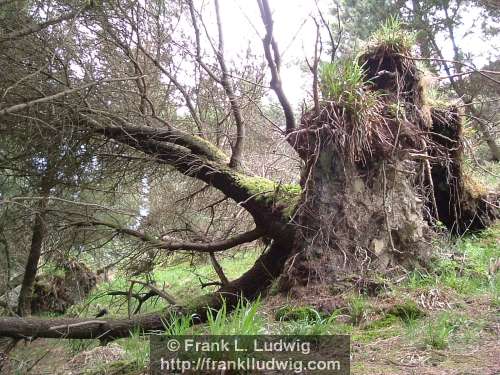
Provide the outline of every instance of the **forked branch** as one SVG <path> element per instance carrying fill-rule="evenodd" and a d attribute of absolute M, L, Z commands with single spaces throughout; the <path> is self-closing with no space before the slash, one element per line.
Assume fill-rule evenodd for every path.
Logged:
<path fill-rule="evenodd" d="M 295 119 L 292 108 L 283 90 L 280 72 L 281 59 L 277 44 L 273 36 L 273 20 L 269 5 L 267 0 L 257 0 L 259 7 L 262 20 L 266 30 L 266 34 L 263 40 L 264 53 L 271 73 L 271 79 L 270 86 L 276 94 L 284 112 L 286 128 L 286 132 L 289 133 L 295 129 L 296 125 Z"/>

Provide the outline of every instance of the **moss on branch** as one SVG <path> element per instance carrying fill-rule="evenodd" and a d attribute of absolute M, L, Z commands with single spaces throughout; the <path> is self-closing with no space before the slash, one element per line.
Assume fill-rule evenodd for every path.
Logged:
<path fill-rule="evenodd" d="M 285 184 L 273 181 L 262 177 L 254 176 L 246 176 L 239 173 L 236 178 L 240 186 L 244 187 L 254 198 L 255 200 L 264 202 L 282 210 L 284 215 L 287 217 L 293 213 L 301 197 L 302 190 L 299 184 Z"/>

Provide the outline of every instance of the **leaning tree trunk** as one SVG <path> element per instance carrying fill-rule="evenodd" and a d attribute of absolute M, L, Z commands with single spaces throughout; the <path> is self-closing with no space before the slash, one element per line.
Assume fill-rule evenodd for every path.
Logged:
<path fill-rule="evenodd" d="M 21 316 L 27 316 L 31 315 L 31 306 L 35 282 L 39 261 L 41 256 L 43 243 L 46 236 L 46 223 L 45 223 L 47 212 L 47 199 L 50 189 L 49 183 L 47 177 L 42 177 L 41 189 L 42 198 L 35 214 L 34 219 L 31 243 L 20 292 L 18 303 L 18 314 Z"/>

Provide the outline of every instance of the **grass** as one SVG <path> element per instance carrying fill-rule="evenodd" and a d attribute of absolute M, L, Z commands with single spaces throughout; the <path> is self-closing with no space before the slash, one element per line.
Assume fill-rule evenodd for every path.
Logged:
<path fill-rule="evenodd" d="M 364 84 L 365 86 L 364 78 L 365 74 L 363 68 L 354 60 L 342 59 L 332 63 L 325 63 L 320 66 L 320 78 L 323 97 L 333 100 L 341 102 L 345 104 L 354 106 L 363 94 Z"/>
<path fill-rule="evenodd" d="M 404 287 L 412 290 L 424 288 L 442 287 L 449 288 L 462 295 L 472 295 L 482 293 L 488 293 L 497 294 L 500 286 L 500 277 L 498 273 L 491 275 L 489 269 L 491 260 L 500 258 L 500 247 L 498 241 L 500 237 L 500 223 L 487 229 L 480 234 L 474 234 L 456 241 L 455 245 L 451 249 L 452 253 L 441 254 L 434 262 L 432 266 L 432 271 L 416 270 L 411 272 Z"/>
<path fill-rule="evenodd" d="M 374 298 L 358 294 L 347 295 L 345 307 L 326 315 L 311 306 L 286 305 L 271 315 L 261 301 L 242 301 L 231 314 L 225 306 L 217 311 L 211 311 L 205 324 L 192 326 L 190 317 L 173 316 L 165 323 L 167 335 L 202 334 L 206 335 L 235 334 L 271 334 L 304 335 L 348 334 L 357 345 L 369 345 L 400 340 L 420 350 L 434 349 L 447 352 L 471 342 L 474 346 L 484 337 L 486 328 L 491 324 L 485 314 L 471 313 L 468 309 L 475 304 L 466 302 L 472 299 L 486 301 L 478 308 L 481 313 L 499 309 L 499 276 L 488 272 L 490 260 L 500 257 L 498 242 L 500 235 L 500 223 L 479 234 L 470 235 L 450 243 L 444 238 L 440 243 L 441 251 L 429 270 L 412 271 L 404 282 L 392 286 L 385 296 L 392 302 L 392 307 L 381 312 L 377 309 L 378 296 Z M 159 284 L 166 282 L 169 292 L 175 295 L 193 297 L 202 293 L 199 288 L 199 276 L 205 281 L 216 277 L 209 264 L 192 265 L 184 263 L 164 269 L 156 269 L 154 275 Z M 121 373 L 128 374 L 138 373 L 148 364 L 148 341 L 136 332 L 129 337 L 115 341 L 126 351 L 126 357 L 118 363 L 94 369 L 96 374 L 111 373 L 119 366 Z M 231 258 L 220 259 L 229 278 L 234 278 L 249 268 L 258 255 L 258 251 L 248 251 Z M 426 310 L 417 303 L 419 295 L 430 290 L 438 290 L 454 299 L 450 305 L 440 310 Z M 66 352 L 72 356 L 79 352 L 91 349 L 99 343 L 93 340 L 68 340 L 65 344 Z M 101 286 L 99 292 L 114 289 L 126 290 L 128 286 L 127 279 L 121 276 L 105 287 Z M 111 299 L 107 296 L 90 302 L 91 307 L 97 303 L 103 306 Z M 115 309 L 112 313 L 124 315 L 127 306 L 121 309 Z M 146 311 L 161 307 L 148 304 Z"/>
<path fill-rule="evenodd" d="M 252 302 L 240 299 L 235 309 L 229 315 L 226 303 L 223 303 L 222 308 L 216 311 L 210 310 L 207 316 L 207 323 L 205 329 L 205 333 L 209 335 L 258 335 L 266 333 L 266 326 L 264 318 L 258 313 L 261 306 L 260 299 Z"/>
<path fill-rule="evenodd" d="M 161 287 L 174 296 L 182 296 L 182 303 L 187 304 L 191 300 L 211 291 L 210 287 L 203 290 L 200 287 L 200 282 L 216 281 L 218 278 L 210 263 L 198 264 L 190 264 L 186 261 L 182 263 L 165 267 L 158 267 L 154 270 L 152 278 Z M 112 291 L 128 291 L 130 284 L 130 277 L 119 273 L 112 281 L 100 284 L 84 302 L 72 307 L 68 313 L 84 316 L 91 316 L 99 311 L 102 307 L 106 307 L 111 316 L 122 316 L 128 312 L 126 296 L 113 297 L 106 294 Z M 233 279 L 241 275 L 251 267 L 260 254 L 259 249 L 247 249 L 230 256 L 219 259 L 220 263 L 229 279 Z M 158 298 L 151 298 L 141 307 L 141 312 L 150 312 L 160 310 L 166 306 L 164 301 Z M 134 293 L 145 292 L 149 291 L 138 285 L 134 285 Z M 135 307 L 137 302 L 133 301 L 132 311 Z M 136 279 L 141 280 L 138 276 Z"/>
<path fill-rule="evenodd" d="M 275 320 L 282 322 L 283 321 L 314 321 L 320 319 L 321 317 L 318 311 L 313 308 L 309 306 L 291 306 L 287 305 L 277 310 L 275 316 Z"/>
<path fill-rule="evenodd" d="M 126 339 L 119 340 L 118 344 L 122 346 L 126 353 L 126 359 L 130 365 L 138 369 L 143 369 L 148 366 L 149 362 L 149 342 L 148 338 L 140 335 L 138 331 L 134 331 L 136 332 L 132 332 L 130 337 Z"/>
<path fill-rule="evenodd" d="M 373 47 L 377 48 L 381 46 L 385 48 L 405 54 L 405 53 L 409 53 L 416 42 L 416 34 L 403 29 L 403 23 L 396 17 L 389 17 L 386 22 L 382 24 L 379 28 L 372 36 L 368 43 L 367 50 Z"/>
<path fill-rule="evenodd" d="M 315 310 L 306 306 L 301 308 L 297 307 L 292 310 L 289 310 L 282 318 L 279 324 L 276 328 L 277 334 L 286 335 L 316 335 L 339 334 L 345 334 L 351 331 L 347 326 L 337 325 L 335 322 L 338 313 L 335 313 L 329 316 L 324 317 Z"/>
<path fill-rule="evenodd" d="M 452 334 L 457 331 L 460 325 L 460 321 L 457 316 L 447 311 L 439 313 L 430 319 L 425 320 L 421 322 L 416 319 L 407 320 L 404 325 L 405 329 L 405 335 L 409 342 L 424 349 L 429 348 L 441 350 L 448 348 Z"/>
<path fill-rule="evenodd" d="M 366 298 L 362 295 L 356 295 L 352 296 L 348 302 L 347 309 L 353 323 L 356 324 L 360 324 L 366 317 L 368 312 L 369 306 Z"/>

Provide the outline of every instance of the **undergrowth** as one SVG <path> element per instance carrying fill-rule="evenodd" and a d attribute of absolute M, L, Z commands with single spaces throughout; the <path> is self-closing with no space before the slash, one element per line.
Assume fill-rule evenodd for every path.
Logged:
<path fill-rule="evenodd" d="M 485 230 L 480 234 L 472 234 L 467 237 L 459 239 L 451 249 L 445 249 L 434 261 L 430 271 L 416 270 L 411 272 L 404 287 L 411 289 L 428 288 L 440 286 L 449 288 L 463 295 L 471 295 L 481 293 L 491 293 L 497 296 L 500 285 L 500 277 L 497 272 L 491 273 L 490 264 L 495 260 L 500 258 L 500 247 L 498 241 L 500 237 L 500 223 Z"/>

